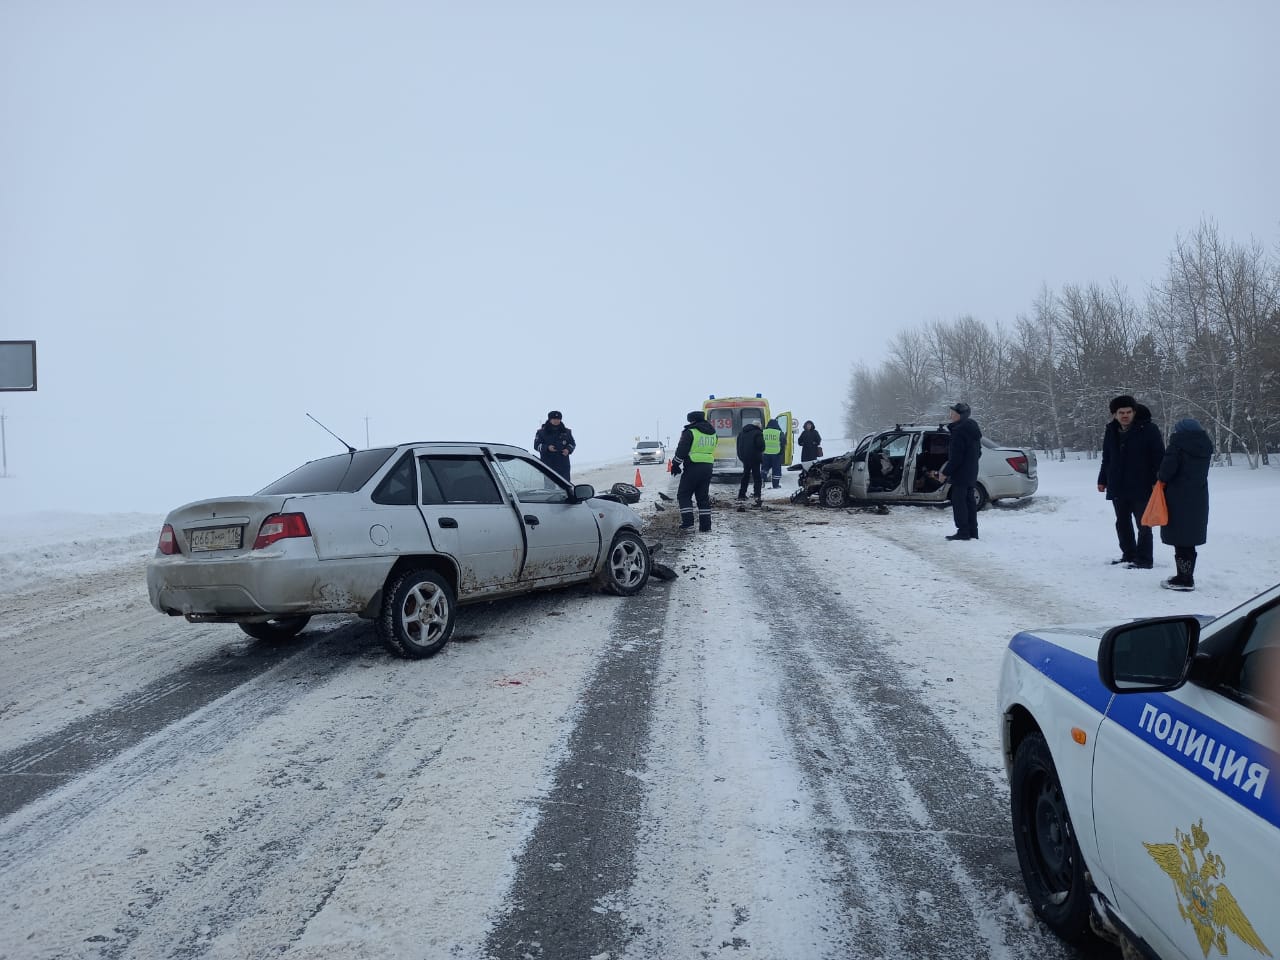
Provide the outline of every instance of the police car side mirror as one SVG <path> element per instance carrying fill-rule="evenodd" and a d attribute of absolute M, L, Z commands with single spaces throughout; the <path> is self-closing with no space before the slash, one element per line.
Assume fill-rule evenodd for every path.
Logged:
<path fill-rule="evenodd" d="M 1098 656 L 1098 669 L 1101 683 L 1114 693 L 1173 691 L 1184 684 L 1198 644 L 1201 623 L 1194 617 L 1163 617 L 1136 621 L 1111 628 L 1102 636 Z"/>

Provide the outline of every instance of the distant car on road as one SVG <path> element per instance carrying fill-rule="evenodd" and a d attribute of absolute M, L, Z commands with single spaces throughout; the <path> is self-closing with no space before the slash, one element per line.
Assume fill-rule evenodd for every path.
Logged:
<path fill-rule="evenodd" d="M 159 611 L 195 622 L 236 622 L 249 635 L 264 641 L 292 639 L 316 613 L 352 613 L 375 621 L 382 642 L 394 653 L 414 659 L 433 655 L 449 642 L 458 605 L 587 581 L 626 597 L 643 589 L 651 571 L 651 553 L 639 534 L 640 518 L 618 495 L 597 496 L 592 485 L 571 485 L 518 446 L 464 443 L 413 443 L 351 452 L 306 463 L 253 495 L 200 501 L 180 507 L 167 516 L 146 575 L 151 603 Z"/>
<path fill-rule="evenodd" d="M 998 697 L 1003 754 L 1010 785 L 1012 832 L 1032 908 L 1044 923 L 1067 941 L 1087 943 L 1095 934 L 1132 941 L 1127 956 L 1204 960 L 1215 946 L 1214 956 L 1273 957 L 1280 948 L 1280 913 L 1277 908 L 1277 866 L 1280 862 L 1280 782 L 1277 778 L 1276 718 L 1280 711 L 1280 586 L 1276 586 L 1220 618 L 1164 617 L 1099 626 L 1051 627 L 1016 634 L 1004 654 Z"/>
<path fill-rule="evenodd" d="M 935 475 L 948 458 L 949 434 L 945 425 L 908 423 L 865 436 L 853 451 L 803 464 L 799 479 L 800 488 L 792 497 L 793 502 L 806 502 L 812 495 L 823 506 L 840 507 L 850 503 L 946 503 L 950 485 L 939 481 Z M 1000 446 L 983 437 L 977 483 L 978 509 L 982 509 L 992 502 L 1031 497 L 1038 488 L 1037 463 L 1034 450 Z"/>
<path fill-rule="evenodd" d="M 664 463 L 666 459 L 666 452 L 664 444 L 660 441 L 648 440 L 637 441 L 633 451 L 633 464 L 648 463 Z"/>

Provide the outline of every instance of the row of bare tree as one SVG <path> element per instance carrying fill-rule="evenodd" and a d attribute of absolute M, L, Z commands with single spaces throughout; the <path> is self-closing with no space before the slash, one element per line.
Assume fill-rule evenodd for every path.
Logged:
<path fill-rule="evenodd" d="M 895 422 L 939 420 L 949 402 L 967 400 L 986 434 L 996 439 L 1062 454 L 1067 450 L 1097 450 L 1109 415 L 1108 400 L 1117 394 L 1131 394 L 1148 406 L 1166 438 L 1175 421 L 1188 415 L 1199 419 L 1228 463 L 1233 453 L 1243 453 L 1252 467 L 1267 462 L 1268 451 L 1280 449 L 1280 258 L 1254 241 L 1244 244 L 1223 241 L 1214 222 L 1205 221 L 1187 237 L 1178 237 L 1164 277 L 1139 304 L 1119 282 L 1045 289 L 1010 329 L 966 316 L 952 322 L 938 321 L 899 334 L 891 341 L 888 359 L 875 368 L 854 368 L 846 408 L 847 435 L 856 437 Z"/>

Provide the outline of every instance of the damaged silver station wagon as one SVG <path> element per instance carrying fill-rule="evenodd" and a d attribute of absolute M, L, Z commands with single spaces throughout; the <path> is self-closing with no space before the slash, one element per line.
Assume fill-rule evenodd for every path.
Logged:
<path fill-rule="evenodd" d="M 380 639 L 394 654 L 414 658 L 428 657 L 443 648 L 451 636 L 458 605 L 592 580 L 610 592 L 629 597 L 644 588 L 651 571 L 651 554 L 640 534 L 640 518 L 618 495 L 597 496 L 592 485 L 570 485 L 523 449 L 504 445 L 468 443 L 416 443 L 357 451 L 311 461 L 253 495 L 200 501 L 176 509 L 167 516 L 146 575 L 151 603 L 159 611 L 195 622 L 235 622 L 254 639 L 290 640 L 317 614 L 352 613 L 375 621 Z"/>

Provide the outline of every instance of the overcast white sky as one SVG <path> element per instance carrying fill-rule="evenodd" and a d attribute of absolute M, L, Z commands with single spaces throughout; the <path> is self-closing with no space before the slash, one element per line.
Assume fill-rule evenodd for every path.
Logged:
<path fill-rule="evenodd" d="M 894 331 L 965 314 L 1010 323 L 1045 285 L 1117 278 L 1138 294 L 1160 275 L 1175 236 L 1211 216 L 1229 239 L 1280 241 L 1280 128 L 1273 122 L 1280 83 L 1280 3 L 1238 3 L 881 4 L 877 3 L 193 3 L 2 0 L 0 14 L 0 338 L 38 340 L 39 391 L 2 394 L 9 478 L 0 481 L 0 509 L 165 510 L 186 500 L 254 490 L 302 461 L 341 450 L 303 415 L 308 411 L 355 444 L 406 439 L 488 439 L 527 444 L 550 407 L 562 409 L 579 442 L 579 463 L 616 459 L 639 434 L 671 436 L 704 396 L 759 392 L 837 436 L 852 363 L 879 361 Z"/>

